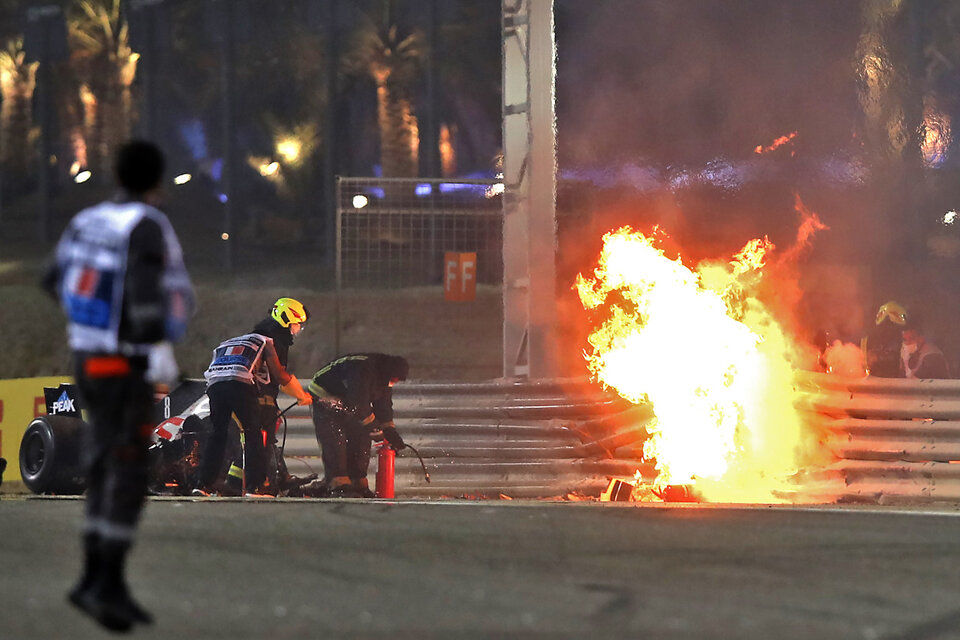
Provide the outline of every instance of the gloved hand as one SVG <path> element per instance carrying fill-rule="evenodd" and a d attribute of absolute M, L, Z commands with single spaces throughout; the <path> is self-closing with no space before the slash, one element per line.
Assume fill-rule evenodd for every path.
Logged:
<path fill-rule="evenodd" d="M 386 425 L 384 425 L 382 429 L 383 436 L 394 451 L 398 452 L 405 448 L 406 446 L 403 440 L 395 427 Z"/>
<path fill-rule="evenodd" d="M 148 355 L 148 366 L 145 377 L 148 382 L 155 384 L 162 384 L 171 385 L 176 382 L 179 376 L 179 368 L 176 362 L 174 355 L 172 343 L 164 341 L 156 344 L 152 346 Z"/>
<path fill-rule="evenodd" d="M 297 399 L 298 406 L 305 406 L 313 404 L 313 396 L 304 390 L 296 377 L 291 377 L 289 381 L 284 385 L 281 385 L 281 390 L 293 397 Z"/>

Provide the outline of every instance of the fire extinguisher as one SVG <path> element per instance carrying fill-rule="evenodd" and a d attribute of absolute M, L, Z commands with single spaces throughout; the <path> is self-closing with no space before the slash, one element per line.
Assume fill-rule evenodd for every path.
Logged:
<path fill-rule="evenodd" d="M 380 444 L 378 454 L 378 465 L 376 475 L 376 496 L 380 498 L 394 499 L 394 486 L 395 464 L 396 453 L 392 447 L 385 441 Z"/>

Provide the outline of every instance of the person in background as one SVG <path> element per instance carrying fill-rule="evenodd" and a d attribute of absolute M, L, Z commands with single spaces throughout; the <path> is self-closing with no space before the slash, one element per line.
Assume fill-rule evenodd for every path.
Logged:
<path fill-rule="evenodd" d="M 314 398 L 312 413 L 316 436 L 321 449 L 325 475 L 325 484 L 332 497 L 375 497 L 369 486 L 367 476 L 370 458 L 371 440 L 385 440 L 396 452 L 406 447 L 394 424 L 392 403 L 392 385 L 407 378 L 409 365 L 403 357 L 379 353 L 360 353 L 346 355 L 328 363 L 314 375 L 307 389 Z"/>
<path fill-rule="evenodd" d="M 880 306 L 875 317 L 875 324 L 861 340 L 861 346 L 865 367 L 868 375 L 878 377 L 894 378 L 903 376 L 900 359 L 902 331 L 907 321 L 907 314 L 905 308 L 895 301 L 889 301 Z"/>
<path fill-rule="evenodd" d="M 904 377 L 918 379 L 937 379 L 950 378 L 949 368 L 945 357 L 941 350 L 928 340 L 921 332 L 921 328 L 918 319 L 914 317 L 907 321 L 902 330 L 901 363 L 901 368 Z"/>
<path fill-rule="evenodd" d="M 69 344 L 74 356 L 76 385 L 88 409 L 90 427 L 84 452 L 86 470 L 86 496 L 83 535 L 84 563 L 81 578 L 68 594 L 68 601 L 112 631 L 127 631 L 136 623 L 152 623 L 152 616 L 131 598 L 125 579 L 125 559 L 132 546 L 148 483 L 147 451 L 155 384 L 171 384 L 179 375 L 171 343 L 183 337 L 195 300 L 177 236 L 166 216 L 158 208 L 165 163 L 161 150 L 147 141 L 130 141 L 119 149 L 114 168 L 120 191 L 114 199 L 80 211 L 68 225 L 58 243 L 52 263 L 43 279 L 43 287 L 59 301 L 66 315 Z"/>

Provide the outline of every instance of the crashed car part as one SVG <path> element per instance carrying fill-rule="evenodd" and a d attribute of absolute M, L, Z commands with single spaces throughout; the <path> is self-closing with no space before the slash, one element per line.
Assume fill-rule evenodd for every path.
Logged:
<path fill-rule="evenodd" d="M 76 418 L 60 416 L 41 416 L 33 420 L 28 426 L 22 439 L 19 455 L 20 474 L 25 485 L 34 493 L 53 493 L 71 495 L 81 494 L 84 489 L 84 482 L 80 454 L 83 422 Z"/>

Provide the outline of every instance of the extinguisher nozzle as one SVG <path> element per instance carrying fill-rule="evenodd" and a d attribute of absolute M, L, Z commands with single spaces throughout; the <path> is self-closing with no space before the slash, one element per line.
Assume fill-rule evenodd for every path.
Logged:
<path fill-rule="evenodd" d="M 430 475 L 422 458 L 416 448 L 411 445 L 407 444 L 406 447 L 413 451 L 417 457 L 421 465 L 426 482 L 430 484 Z"/>

